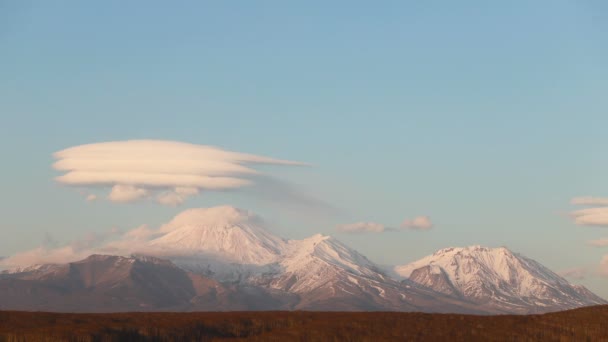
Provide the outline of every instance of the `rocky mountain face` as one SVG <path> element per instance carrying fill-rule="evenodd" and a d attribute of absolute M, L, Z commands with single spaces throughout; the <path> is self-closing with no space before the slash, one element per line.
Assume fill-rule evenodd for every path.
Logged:
<path fill-rule="evenodd" d="M 274 310 L 367 310 L 478 313 L 520 313 L 552 311 L 581 306 L 606 303 L 583 287 L 574 286 L 536 262 L 506 250 L 477 247 L 445 249 L 413 263 L 395 268 L 401 278 L 390 277 L 369 259 L 333 238 L 319 234 L 303 240 L 285 240 L 274 235 L 264 228 L 264 222 L 252 213 L 231 207 L 186 210 L 176 217 L 145 243 L 133 247 L 131 256 L 93 255 L 85 260 L 61 265 L 43 265 L 3 272 L 0 276 L 0 309 L 92 312 L 125 311 L 173 311 Z"/>
<path fill-rule="evenodd" d="M 461 248 L 448 248 L 440 250 L 431 255 L 406 265 L 396 267 L 395 272 L 403 277 L 441 293 L 475 303 L 485 310 L 508 313 L 529 313 L 555 311 L 590 305 L 604 304 L 607 302 L 581 286 L 573 285 L 536 261 L 512 252 L 506 248 L 489 248 L 478 246 Z"/>

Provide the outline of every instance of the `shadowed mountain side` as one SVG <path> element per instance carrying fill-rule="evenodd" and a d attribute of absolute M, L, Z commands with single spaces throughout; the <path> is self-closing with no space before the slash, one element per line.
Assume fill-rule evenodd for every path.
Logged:
<path fill-rule="evenodd" d="M 252 290 L 235 286 L 224 286 L 213 280 L 200 275 L 185 272 L 168 261 L 150 257 L 126 257 L 95 255 L 81 261 L 63 265 L 47 265 L 28 268 L 19 273 L 0 275 L 0 309 L 6 310 L 10 309 L 67 312 L 113 312 L 136 311 L 187 311 L 260 310 L 283 306 L 283 302 L 275 298 L 266 291 L 256 289 Z"/>

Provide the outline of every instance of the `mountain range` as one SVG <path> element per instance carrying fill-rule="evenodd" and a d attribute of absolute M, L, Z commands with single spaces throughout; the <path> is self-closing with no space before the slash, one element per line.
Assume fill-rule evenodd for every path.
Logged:
<path fill-rule="evenodd" d="M 113 255 L 94 254 L 83 260 L 62 264 L 43 264 L 0 272 L 0 309 L 78 312 L 275 310 L 370 311 L 408 311 L 473 313 L 480 314 L 548 312 L 607 303 L 582 286 L 574 285 L 535 261 L 510 251 L 506 248 L 489 248 L 478 246 L 444 249 L 412 263 L 395 267 L 393 272 L 386 271 L 361 254 L 332 237 L 318 234 L 302 240 L 288 240 L 275 236 L 266 229 L 262 220 L 251 212 L 227 206 L 186 210 L 141 243 L 133 245 Z"/>

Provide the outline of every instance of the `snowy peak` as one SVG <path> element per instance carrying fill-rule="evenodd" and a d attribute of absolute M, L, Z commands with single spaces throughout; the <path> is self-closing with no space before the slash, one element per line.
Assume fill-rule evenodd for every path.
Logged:
<path fill-rule="evenodd" d="M 472 246 L 461 248 L 446 248 L 412 263 L 395 267 L 396 274 L 445 294 L 457 295 L 468 300 L 508 308 L 508 310 L 533 311 L 541 307 L 546 310 L 549 306 L 561 309 L 585 305 L 600 304 L 604 301 L 594 295 L 590 296 L 536 261 L 512 252 L 505 247 L 493 248 L 478 246 Z"/>
<path fill-rule="evenodd" d="M 346 246 L 332 237 L 318 234 L 303 240 L 289 240 L 278 264 L 279 270 L 276 274 L 266 278 L 268 285 L 272 288 L 299 294 L 307 294 L 316 300 L 334 298 L 345 295 L 352 297 L 356 290 L 352 286 L 362 291 L 368 282 L 380 283 L 386 280 L 378 267 L 362 255 Z"/>
<path fill-rule="evenodd" d="M 457 248 L 452 247 L 439 250 L 432 255 L 406 265 L 396 267 L 395 271 L 401 276 L 407 278 L 417 268 L 428 265 L 433 265 L 452 273 L 467 274 L 483 271 L 495 273 L 497 277 L 506 280 L 511 276 L 508 272 L 510 266 L 514 264 L 519 264 L 520 260 L 510 251 L 504 247 L 496 248 L 489 248 L 478 246 L 469 246 L 471 247 Z"/>
<path fill-rule="evenodd" d="M 203 255 L 216 256 L 226 262 L 256 265 L 271 263 L 281 254 L 286 242 L 264 229 L 262 220 L 250 212 L 227 206 L 213 208 L 191 209 L 178 215 L 170 222 L 161 228 L 166 234 L 149 242 L 150 247 L 161 251 L 163 255 L 172 256 L 188 256 Z"/>
<path fill-rule="evenodd" d="M 285 267 L 287 271 L 295 271 L 303 267 L 308 263 L 314 260 L 322 261 L 322 262 L 347 271 L 356 275 L 376 276 L 379 271 L 378 267 L 364 256 L 331 237 L 317 234 L 309 238 L 301 240 L 292 240 L 288 242 L 284 260 L 280 263 Z"/>

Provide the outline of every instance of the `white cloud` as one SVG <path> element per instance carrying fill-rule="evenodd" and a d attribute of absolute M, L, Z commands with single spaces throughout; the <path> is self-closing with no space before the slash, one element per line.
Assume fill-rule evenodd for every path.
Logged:
<path fill-rule="evenodd" d="M 570 212 L 569 216 L 573 218 L 575 224 L 585 226 L 608 226 L 608 198 L 585 196 L 581 197 L 576 197 L 571 200 L 571 204 L 576 205 L 593 206 L 590 208 L 586 208 L 577 210 Z"/>
<path fill-rule="evenodd" d="M 97 200 L 97 196 L 94 194 L 90 194 L 86 197 L 86 201 L 91 202 Z"/>
<path fill-rule="evenodd" d="M 113 186 L 108 196 L 108 200 L 115 202 L 131 202 L 139 200 L 147 197 L 149 193 L 148 190 L 130 185 L 116 184 L 118 185 Z"/>
<path fill-rule="evenodd" d="M 402 222 L 401 227 L 403 229 L 426 230 L 433 228 L 433 224 L 429 216 L 418 216 L 411 220 L 407 219 Z"/>
<path fill-rule="evenodd" d="M 156 198 L 159 203 L 173 206 L 181 204 L 190 196 L 196 195 L 202 190 L 225 190 L 242 188 L 254 184 L 253 177 L 262 175 L 253 166 L 263 164 L 293 166 L 306 164 L 298 162 L 228 151 L 216 147 L 171 141 L 149 140 L 131 140 L 90 144 L 73 147 L 58 152 L 53 155 L 58 160 L 52 165 L 55 169 L 66 173 L 55 178 L 59 182 L 70 186 L 87 187 L 102 186 L 113 187 L 107 199 L 118 202 L 131 202 L 150 197 L 157 192 Z"/>
<path fill-rule="evenodd" d="M 371 222 L 359 222 L 355 223 L 347 224 L 337 226 L 336 229 L 337 231 L 345 233 L 381 233 L 386 231 L 387 229 L 385 226 L 379 223 Z"/>
<path fill-rule="evenodd" d="M 587 242 L 588 245 L 596 247 L 604 247 L 608 246 L 608 238 L 603 238 L 601 239 L 591 240 Z"/>
<path fill-rule="evenodd" d="M 574 219 L 574 223 L 578 225 L 595 226 L 608 226 L 608 207 L 598 207 L 596 208 L 588 208 L 575 211 L 570 213 L 570 216 Z"/>
<path fill-rule="evenodd" d="M 568 269 L 557 272 L 557 274 L 565 278 L 575 279 L 576 280 L 580 280 L 585 278 L 588 272 L 586 268 L 571 268 L 569 269 Z"/>
<path fill-rule="evenodd" d="M 600 206 L 608 206 L 608 198 L 595 197 L 589 196 L 583 196 L 581 197 L 576 197 L 571 200 L 571 204 L 576 205 L 581 205 Z"/>

